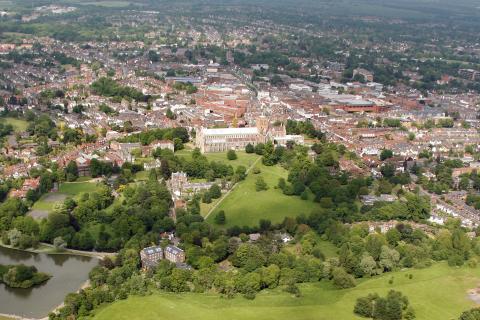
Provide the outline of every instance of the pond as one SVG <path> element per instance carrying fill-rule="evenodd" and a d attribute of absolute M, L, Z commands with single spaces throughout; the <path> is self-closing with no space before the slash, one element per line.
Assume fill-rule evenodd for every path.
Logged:
<path fill-rule="evenodd" d="M 92 268 L 98 264 L 98 259 L 84 256 L 65 254 L 56 254 L 34 253 L 11 249 L 0 246 L 0 264 L 9 265 L 23 264 L 35 266 L 40 272 L 44 272 L 53 276 L 44 284 L 28 289 L 10 288 L 0 283 L 0 313 L 20 316 L 28 318 L 42 318 L 48 316 L 48 313 L 63 302 L 64 298 L 68 293 L 77 291 L 88 279 L 88 274 Z"/>

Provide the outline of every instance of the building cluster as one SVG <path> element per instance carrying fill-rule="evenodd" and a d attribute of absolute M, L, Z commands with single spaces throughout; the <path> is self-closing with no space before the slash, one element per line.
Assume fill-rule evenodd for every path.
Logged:
<path fill-rule="evenodd" d="M 161 260 L 167 260 L 174 264 L 180 268 L 189 268 L 189 266 L 185 264 L 185 251 L 176 246 L 172 245 L 168 245 L 163 248 L 160 246 L 153 246 L 145 248 L 140 251 L 140 256 L 143 270 L 148 270 L 156 267 Z"/>
<path fill-rule="evenodd" d="M 272 141 L 279 145 L 285 146 L 288 141 L 303 145 L 304 140 L 302 135 L 286 135 L 285 125 L 272 126 L 267 117 L 263 116 L 257 119 L 255 127 L 226 128 L 212 129 L 202 127 L 197 133 L 196 138 L 196 146 L 203 152 L 223 152 L 229 150 L 244 150 L 247 145 L 255 146 L 260 143 L 264 143 L 268 141 Z"/>
<path fill-rule="evenodd" d="M 422 73 L 414 68 L 398 69 L 397 63 L 386 57 L 379 57 L 375 63 L 397 71 L 406 79 L 395 85 L 380 82 L 381 77 L 366 65 L 348 70 L 345 59 L 352 53 L 345 47 L 335 53 L 340 59 L 316 59 L 307 55 L 289 56 L 287 52 L 281 52 L 296 69 L 288 71 L 285 66 L 265 61 L 238 61 L 240 55 L 250 58 L 255 54 L 248 49 L 252 44 L 265 53 L 275 49 L 269 41 L 257 42 L 264 35 L 282 35 L 307 31 L 293 26 L 285 26 L 266 21 L 253 25 L 237 25 L 219 17 L 206 19 L 199 25 L 187 18 L 166 17 L 167 25 L 159 24 L 157 13 L 131 11 L 129 15 L 112 14 L 105 18 L 106 24 L 119 28 L 114 40 L 63 41 L 52 37 L 34 36 L 14 41 L 0 41 L 0 62 L 15 66 L 2 69 L 0 80 L 0 95 L 8 111 L 22 113 L 29 111 L 48 114 L 59 129 L 61 136 L 40 141 L 29 132 L 10 134 L 2 146 L 3 155 L 12 161 L 1 160 L 2 178 L 29 178 L 30 170 L 41 167 L 41 157 L 65 168 L 72 160 L 76 163 L 80 176 L 89 176 L 93 158 L 121 166 L 140 157 L 149 159 L 141 163 L 146 170 L 162 167 L 161 161 L 149 157 L 156 148 L 176 150 L 172 139 L 153 142 L 149 145 L 120 142 L 130 135 L 151 129 L 185 127 L 191 135 L 192 141 L 203 153 L 244 150 L 247 145 L 255 146 L 270 141 L 279 146 L 310 145 L 311 141 L 305 136 L 287 132 L 287 121 L 310 121 L 329 141 L 343 144 L 352 155 L 349 159 L 339 159 L 339 169 L 358 174 L 371 174 L 375 177 L 382 177 L 381 168 L 389 163 L 398 172 L 406 172 L 416 165 L 424 167 L 424 176 L 435 180 L 434 167 L 425 158 L 461 160 L 464 166 L 453 170 L 454 183 L 457 187 L 462 176 L 479 170 L 480 134 L 479 95 L 474 90 L 452 91 L 418 90 L 414 85 L 423 79 Z M 211 187 L 211 183 L 190 182 L 184 172 L 174 172 L 168 183 L 176 205 L 194 193 Z M 107 77 L 119 85 L 141 93 L 143 98 L 113 97 L 95 92 L 90 85 Z M 456 80 L 467 85 L 480 80 L 480 70 L 462 67 L 453 74 L 440 76 L 436 82 L 441 86 Z M 52 15 L 56 17 L 77 10 L 63 5 L 46 5 L 34 9 L 22 19 L 29 21 Z M 97 141 L 66 146 L 60 142 L 66 128 L 97 137 Z M 413 46 L 403 39 L 375 45 L 375 52 L 387 51 L 403 54 Z M 121 33 L 122 27 L 156 26 L 141 34 L 149 41 L 133 40 Z M 439 204 L 438 211 L 458 212 L 460 201 L 453 199 Z M 362 201 L 365 205 L 396 200 L 393 196 L 363 196 Z M 22 199 L 33 186 L 27 180 L 23 187 L 10 193 Z M 480 52 L 478 44 L 455 49 L 473 56 Z M 460 215 L 472 221 L 476 213 L 467 208 Z M 206 53 L 211 46 L 225 49 L 224 54 Z M 38 152 L 44 143 L 50 151 L 46 156 Z M 383 150 L 392 151 L 393 157 L 381 159 Z M 349 43 L 350 49 L 362 49 L 363 44 Z M 164 40 L 171 37 L 176 39 L 167 45 Z M 321 37 L 326 35 L 320 32 L 311 35 Z M 218 23 L 223 24 L 223 30 L 219 30 Z M 202 54 L 194 53 L 201 47 Z M 346 78 L 346 71 L 353 73 Z"/>

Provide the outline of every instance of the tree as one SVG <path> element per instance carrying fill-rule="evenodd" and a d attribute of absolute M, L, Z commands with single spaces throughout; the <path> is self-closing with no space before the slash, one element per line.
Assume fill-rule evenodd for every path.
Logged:
<path fill-rule="evenodd" d="M 355 280 L 352 275 L 348 274 L 343 268 L 339 267 L 338 267 L 333 270 L 332 275 L 332 279 L 333 283 L 337 288 L 342 289 L 351 288 L 356 286 Z"/>
<path fill-rule="evenodd" d="M 203 203 L 204 203 L 208 204 L 212 202 L 212 198 L 210 192 L 209 193 L 208 191 L 204 193 L 202 199 Z"/>
<path fill-rule="evenodd" d="M 474 308 L 463 312 L 460 317 L 459 320 L 480 320 L 480 308 Z"/>
<path fill-rule="evenodd" d="M 264 180 L 261 176 L 258 176 L 255 183 L 255 187 L 257 192 L 267 190 L 268 188 L 268 186 Z"/>
<path fill-rule="evenodd" d="M 213 184 L 209 189 L 208 193 L 209 192 L 212 199 L 217 199 L 221 197 L 221 189 L 218 184 Z"/>
<path fill-rule="evenodd" d="M 161 161 L 161 165 L 160 169 L 162 177 L 166 180 L 170 179 L 171 177 L 171 172 L 170 168 L 169 163 L 167 160 L 163 159 Z"/>
<path fill-rule="evenodd" d="M 231 161 L 234 160 L 236 160 L 238 158 L 235 151 L 233 150 L 229 150 L 227 153 L 227 159 Z"/>
<path fill-rule="evenodd" d="M 260 219 L 259 224 L 259 226 L 260 230 L 264 232 L 270 230 L 272 224 L 270 220 L 268 219 Z"/>
<path fill-rule="evenodd" d="M 272 264 L 267 267 L 263 267 L 260 269 L 261 281 L 262 287 L 270 288 L 274 288 L 278 286 L 280 277 L 280 269 L 276 264 Z"/>
<path fill-rule="evenodd" d="M 224 225 L 226 222 L 226 216 L 224 210 L 220 210 L 216 215 L 214 219 L 215 223 L 220 225 Z"/>
<path fill-rule="evenodd" d="M 244 180 L 246 178 L 246 174 L 247 170 L 245 166 L 239 165 L 236 169 L 235 173 L 238 177 L 239 180 Z"/>
<path fill-rule="evenodd" d="M 72 160 L 73 161 L 70 161 L 65 169 L 65 171 L 67 178 L 68 181 L 75 181 L 78 177 L 79 176 L 78 172 L 78 168 L 76 162 Z"/>
<path fill-rule="evenodd" d="M 166 117 L 172 120 L 175 120 L 176 119 L 176 115 L 174 114 L 170 108 L 168 108 L 166 112 Z"/>
<path fill-rule="evenodd" d="M 56 237 L 53 241 L 53 244 L 56 249 L 56 250 L 60 251 L 65 249 L 66 245 L 67 245 L 63 238 L 59 236 L 60 237 Z"/>
<path fill-rule="evenodd" d="M 388 163 L 387 163 L 382 166 L 380 172 L 381 170 L 382 175 L 386 178 L 390 178 L 394 176 L 395 172 L 395 168 L 392 164 Z"/>
<path fill-rule="evenodd" d="M 359 264 L 359 268 L 363 275 L 366 276 L 372 276 L 376 274 L 377 274 L 377 265 L 375 261 L 372 256 L 368 255 L 364 255 L 361 260 Z"/>
<path fill-rule="evenodd" d="M 269 141 L 264 145 L 262 163 L 267 166 L 271 166 L 277 163 L 278 160 L 275 152 L 275 148 L 272 142 L 270 141 Z"/>
<path fill-rule="evenodd" d="M 381 251 L 379 265 L 387 271 L 391 271 L 397 267 L 400 259 L 400 254 L 395 249 L 391 249 L 387 246 L 386 245 L 382 246 Z"/>
<path fill-rule="evenodd" d="M 374 304 L 375 300 L 379 298 L 378 295 L 374 294 L 370 294 L 366 297 L 361 297 L 356 300 L 356 303 L 354 307 L 354 313 L 360 316 L 368 318 L 372 318 L 373 316 L 374 308 Z"/>
<path fill-rule="evenodd" d="M 413 309 L 409 305 L 408 298 L 398 291 L 390 290 L 385 298 L 377 296 L 379 294 L 370 294 L 366 297 L 358 298 L 354 308 L 354 313 L 363 317 L 372 318 L 378 320 L 400 320 L 405 319 L 410 320 L 415 319 L 415 314 Z"/>
<path fill-rule="evenodd" d="M 257 143 L 259 144 L 255 145 L 254 149 L 256 154 L 259 155 L 263 155 L 265 146 L 263 143 Z"/>
<path fill-rule="evenodd" d="M 254 146 L 250 143 L 248 143 L 245 148 L 245 152 L 250 154 L 255 152 L 255 150 Z"/>
<path fill-rule="evenodd" d="M 386 241 L 384 236 L 380 234 L 374 233 L 375 234 L 371 234 L 366 237 L 365 248 L 368 253 L 377 261 L 379 260 L 382 249 L 383 246 L 386 245 Z"/>
<path fill-rule="evenodd" d="M 243 293 L 245 298 L 250 299 L 254 299 L 257 291 L 258 292 L 260 290 L 261 286 L 261 277 L 259 273 L 255 273 L 251 272 L 252 273 L 248 273 L 242 277 L 241 277 L 237 280 L 236 287 L 237 287 L 239 292 Z"/>
<path fill-rule="evenodd" d="M 185 147 L 184 146 L 183 142 L 181 138 L 175 138 L 173 139 L 174 145 L 174 150 L 176 151 L 181 150 Z"/>
<path fill-rule="evenodd" d="M 235 252 L 232 257 L 232 262 L 234 266 L 242 268 L 249 272 L 253 271 L 260 267 L 265 263 L 266 259 L 264 254 L 259 247 L 253 244 L 245 243 L 247 244 L 241 244 Z"/>
<path fill-rule="evenodd" d="M 9 231 L 8 232 L 8 236 L 9 242 L 11 246 L 15 247 L 19 246 L 20 241 L 22 234 L 20 231 L 15 228 Z"/>

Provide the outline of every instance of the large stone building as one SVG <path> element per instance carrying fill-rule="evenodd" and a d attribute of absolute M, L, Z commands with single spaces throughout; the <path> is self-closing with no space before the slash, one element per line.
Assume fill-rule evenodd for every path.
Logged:
<path fill-rule="evenodd" d="M 173 201 L 187 197 L 199 191 L 208 189 L 215 183 L 211 182 L 189 182 L 186 172 L 175 172 L 171 174 L 171 179 L 167 183 L 172 196 Z"/>
<path fill-rule="evenodd" d="M 278 140 L 279 144 L 283 144 L 286 140 L 290 140 L 299 143 L 303 144 L 303 137 L 299 136 L 287 135 L 286 132 L 285 126 L 270 126 L 269 120 L 265 117 L 261 117 L 256 120 L 256 127 L 232 128 L 210 129 L 202 127 L 197 133 L 196 138 L 196 145 L 202 153 L 217 152 L 222 152 L 233 149 L 234 150 L 242 150 L 249 144 L 255 145 L 269 141 L 274 141 Z"/>
<path fill-rule="evenodd" d="M 142 264 L 142 268 L 145 270 L 152 268 L 153 268 L 157 265 L 159 261 L 163 259 L 163 251 L 161 247 L 159 246 L 153 246 L 151 247 L 147 247 L 140 251 L 140 255 Z"/>
<path fill-rule="evenodd" d="M 185 261 L 185 252 L 181 249 L 177 247 L 172 245 L 167 245 L 164 251 L 165 255 L 165 259 L 169 260 L 171 262 L 178 264 L 184 263 Z"/>

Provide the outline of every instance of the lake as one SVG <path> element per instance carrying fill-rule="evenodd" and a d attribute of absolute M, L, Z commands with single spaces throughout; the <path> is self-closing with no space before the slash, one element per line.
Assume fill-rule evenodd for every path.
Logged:
<path fill-rule="evenodd" d="M 90 257 L 66 254 L 57 254 L 33 253 L 6 248 L 0 246 L 0 264 L 9 265 L 24 264 L 29 266 L 32 265 L 36 267 L 38 271 L 47 273 L 53 276 L 47 282 L 41 285 L 27 289 L 9 288 L 4 284 L 0 284 L 0 313 L 4 314 L 8 314 L 31 318 L 42 318 L 47 316 L 49 312 L 63 302 L 64 298 L 68 293 L 77 291 L 88 279 L 88 274 L 94 266 L 98 265 L 98 259 Z"/>

